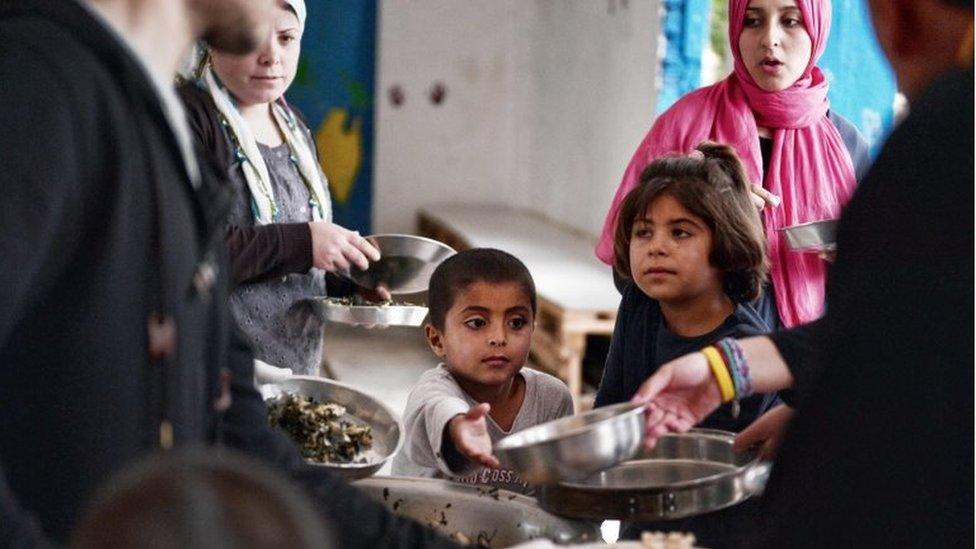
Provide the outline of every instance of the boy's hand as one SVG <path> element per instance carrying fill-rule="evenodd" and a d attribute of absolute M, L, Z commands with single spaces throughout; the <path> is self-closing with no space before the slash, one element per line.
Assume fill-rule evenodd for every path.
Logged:
<path fill-rule="evenodd" d="M 490 404 L 482 403 L 473 407 L 465 414 L 454 417 L 448 424 L 448 433 L 458 453 L 470 460 L 490 468 L 499 468 L 499 461 L 492 453 L 492 443 L 487 428 L 485 417 L 490 409 Z"/>

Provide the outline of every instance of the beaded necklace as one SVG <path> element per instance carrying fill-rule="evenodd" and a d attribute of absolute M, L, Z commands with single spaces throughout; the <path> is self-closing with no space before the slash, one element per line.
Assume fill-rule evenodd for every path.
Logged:
<path fill-rule="evenodd" d="M 303 134 L 293 114 L 283 106 L 275 102 L 272 106 L 272 111 L 280 127 L 281 120 L 284 121 L 289 131 L 282 132 L 289 149 L 289 159 L 305 185 L 309 192 L 309 207 L 318 212 L 320 219 L 326 219 L 324 206 L 320 201 L 309 175 L 302 169 L 297 156 L 297 144 L 293 142 L 294 138 Z"/>
<path fill-rule="evenodd" d="M 211 93 L 217 106 L 219 121 L 231 143 L 235 159 L 240 162 L 250 189 L 250 204 L 252 215 L 256 220 L 265 219 L 272 223 L 280 221 L 280 209 L 275 199 L 266 165 L 262 158 L 252 158 L 248 151 L 260 155 L 259 151 L 252 144 L 245 147 L 235 128 L 235 122 L 243 133 L 248 131 L 247 123 L 240 117 L 237 100 L 227 91 L 214 72 L 205 68 L 198 81 L 204 89 L 212 88 Z M 289 149 L 289 159 L 309 193 L 309 204 L 313 212 L 313 220 L 327 219 L 328 197 L 327 185 L 318 168 L 314 155 L 309 149 L 312 143 L 297 143 L 298 139 L 308 139 L 282 98 L 270 104 L 272 117 Z M 224 109 L 236 114 L 234 123 L 229 119 L 229 115 Z M 266 206 L 259 205 L 257 193 L 265 200 Z"/>

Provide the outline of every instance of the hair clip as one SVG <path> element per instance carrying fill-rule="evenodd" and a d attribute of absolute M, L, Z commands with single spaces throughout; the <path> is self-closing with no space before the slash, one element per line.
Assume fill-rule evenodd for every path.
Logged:
<path fill-rule="evenodd" d="M 699 150 L 692 150 L 687 156 L 690 158 L 697 160 L 704 160 L 704 154 Z"/>

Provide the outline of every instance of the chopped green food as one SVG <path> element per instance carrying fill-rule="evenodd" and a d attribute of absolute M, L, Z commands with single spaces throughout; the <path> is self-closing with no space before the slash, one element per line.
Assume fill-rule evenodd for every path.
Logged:
<path fill-rule="evenodd" d="M 373 440 L 370 426 L 355 423 L 341 419 L 347 411 L 342 405 L 329 401 L 321 403 L 310 397 L 285 393 L 268 403 L 268 418 L 270 425 L 284 430 L 300 447 L 303 457 L 319 463 L 366 463 L 366 459 L 359 454 L 372 447 Z"/>
<path fill-rule="evenodd" d="M 358 295 L 354 295 L 349 297 L 333 298 L 328 298 L 329 302 L 336 305 L 347 306 L 374 306 L 378 307 L 393 306 L 415 306 L 417 305 L 407 302 L 395 301 L 391 300 L 381 301 L 370 301 Z"/>

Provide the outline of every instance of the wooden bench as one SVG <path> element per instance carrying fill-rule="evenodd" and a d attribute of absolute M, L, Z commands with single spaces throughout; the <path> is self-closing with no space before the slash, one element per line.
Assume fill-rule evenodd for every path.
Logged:
<path fill-rule="evenodd" d="M 593 238 L 559 225 L 534 212 L 498 206 L 485 206 L 445 204 L 425 207 L 418 212 L 418 225 L 420 234 L 443 242 L 460 251 L 474 247 L 492 247 L 511 253 L 525 263 L 533 277 L 537 289 L 539 308 L 531 353 L 534 361 L 542 369 L 564 380 L 572 393 L 578 411 L 592 406 L 592 399 L 583 397 L 582 363 L 588 335 L 612 335 L 620 296 L 613 284 L 611 269 L 595 258 Z"/>

